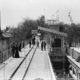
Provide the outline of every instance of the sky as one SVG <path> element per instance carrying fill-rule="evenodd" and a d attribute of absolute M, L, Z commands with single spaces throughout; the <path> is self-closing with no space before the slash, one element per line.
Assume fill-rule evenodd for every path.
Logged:
<path fill-rule="evenodd" d="M 0 0 L 0 4 L 1 20 L 1 28 L 3 29 L 7 27 L 5 26 L 16 26 L 26 18 L 35 19 L 39 18 L 41 15 L 45 15 L 46 19 L 54 19 L 59 16 L 59 20 L 64 22 L 65 23 L 70 23 L 70 21 L 68 15 L 69 10 L 71 13 L 72 18 L 74 23 L 80 23 L 80 5 L 79 7 L 80 3 L 80 0 Z"/>

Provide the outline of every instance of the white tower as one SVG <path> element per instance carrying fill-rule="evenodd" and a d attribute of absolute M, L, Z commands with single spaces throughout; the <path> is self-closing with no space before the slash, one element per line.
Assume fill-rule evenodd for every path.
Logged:
<path fill-rule="evenodd" d="M 71 24 L 73 24 L 72 15 L 71 17 L 71 12 L 69 10 L 68 16 L 70 20 Z"/>

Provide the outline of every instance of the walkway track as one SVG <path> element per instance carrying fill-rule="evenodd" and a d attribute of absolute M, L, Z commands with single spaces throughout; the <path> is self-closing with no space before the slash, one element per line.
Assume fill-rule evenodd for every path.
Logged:
<path fill-rule="evenodd" d="M 15 70 L 10 77 L 10 79 L 8 80 L 12 80 L 13 77 L 20 67 L 27 57 L 32 50 L 34 48 L 32 47 L 29 51 L 25 57 L 21 62 L 17 68 Z"/>
<path fill-rule="evenodd" d="M 30 61 L 28 66 L 26 70 L 22 79 L 23 80 L 24 80 L 29 68 L 32 61 L 37 48 L 36 46 L 36 49 L 34 51 Z"/>

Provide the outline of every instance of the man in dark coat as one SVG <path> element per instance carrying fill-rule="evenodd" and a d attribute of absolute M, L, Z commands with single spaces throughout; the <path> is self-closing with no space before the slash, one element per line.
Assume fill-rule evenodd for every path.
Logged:
<path fill-rule="evenodd" d="M 37 41 L 37 47 L 39 47 L 39 41 Z"/>
<path fill-rule="evenodd" d="M 44 44 L 42 40 L 41 46 L 41 50 L 43 50 L 43 46 Z"/>
<path fill-rule="evenodd" d="M 19 51 L 21 51 L 21 43 L 19 43 Z"/>
<path fill-rule="evenodd" d="M 13 43 L 12 48 L 12 56 L 15 57 L 15 52 L 16 48 L 15 47 L 15 43 Z"/>
<path fill-rule="evenodd" d="M 29 41 L 29 48 L 31 48 L 31 41 Z"/>
<path fill-rule="evenodd" d="M 19 48 L 17 43 L 15 47 L 16 49 L 15 54 L 15 58 L 19 58 Z"/>
<path fill-rule="evenodd" d="M 25 45 L 23 41 L 23 49 Z"/>
<path fill-rule="evenodd" d="M 35 36 L 32 40 L 33 45 L 35 45 Z"/>
<path fill-rule="evenodd" d="M 44 40 L 44 50 L 46 50 L 46 42 Z"/>

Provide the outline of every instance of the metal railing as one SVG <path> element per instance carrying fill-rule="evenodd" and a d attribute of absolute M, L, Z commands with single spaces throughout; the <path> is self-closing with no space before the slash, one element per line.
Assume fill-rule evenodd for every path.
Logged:
<path fill-rule="evenodd" d="M 74 80 L 76 79 L 70 78 L 57 78 L 57 80 Z"/>
<path fill-rule="evenodd" d="M 56 77 L 56 75 L 52 67 L 52 66 L 49 55 L 50 54 L 46 53 L 49 65 L 51 74 L 51 80 L 57 80 Z"/>

